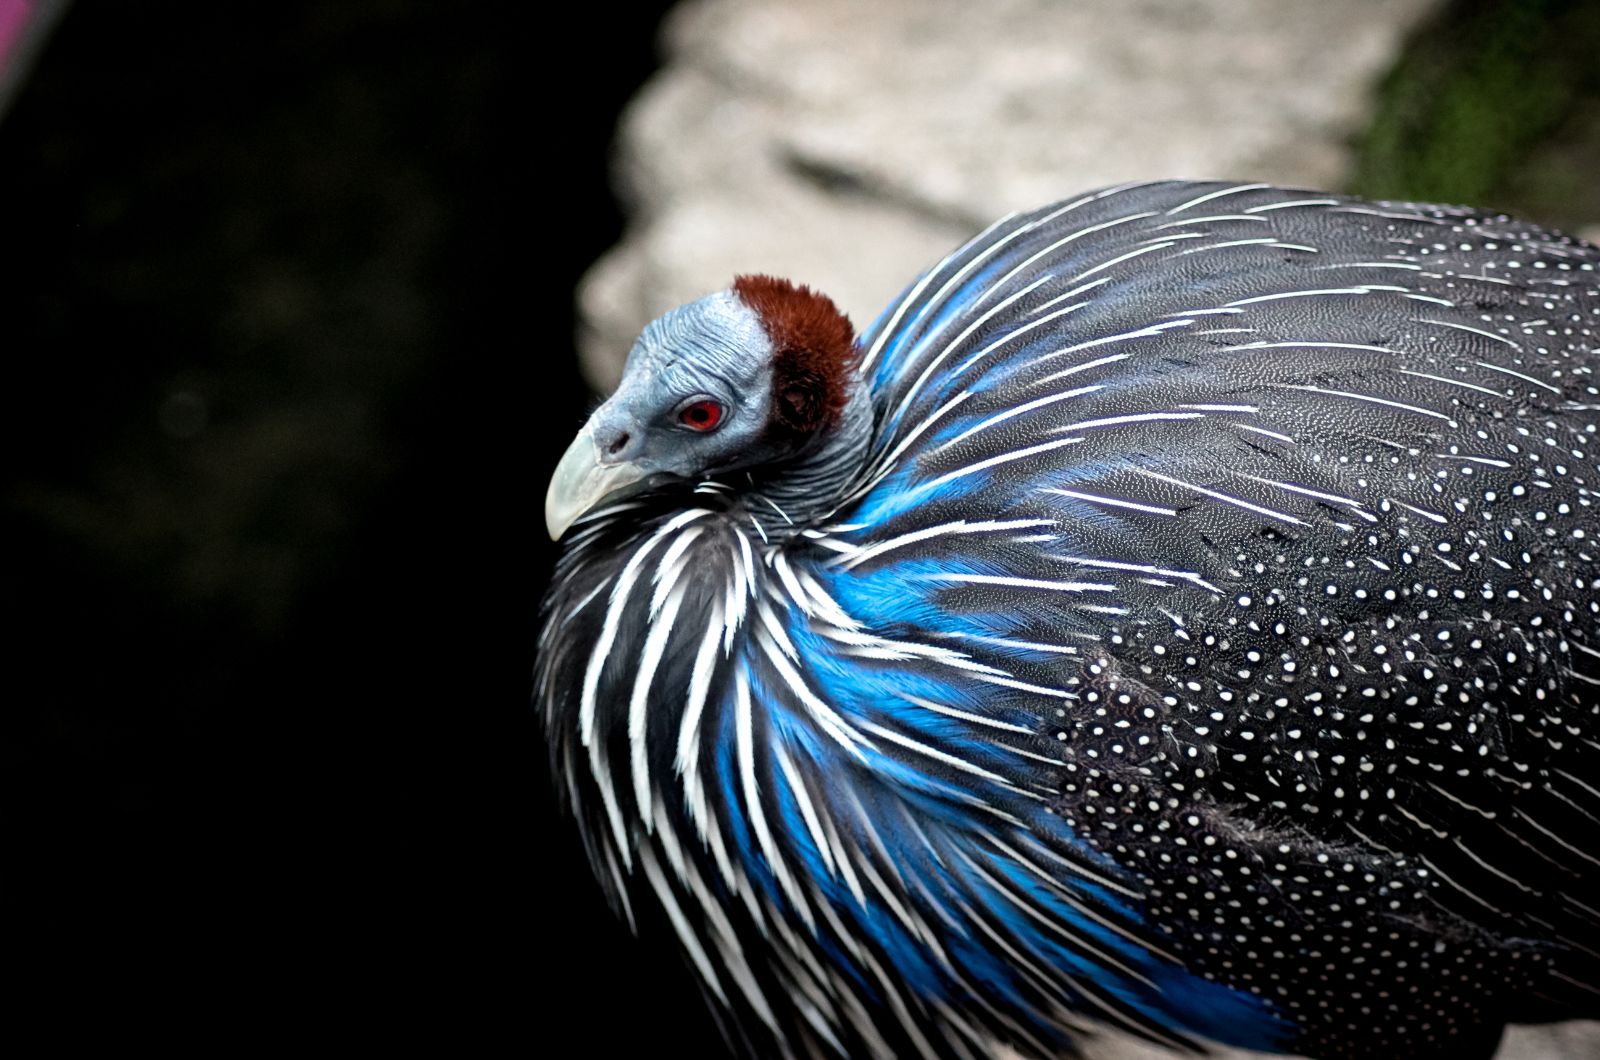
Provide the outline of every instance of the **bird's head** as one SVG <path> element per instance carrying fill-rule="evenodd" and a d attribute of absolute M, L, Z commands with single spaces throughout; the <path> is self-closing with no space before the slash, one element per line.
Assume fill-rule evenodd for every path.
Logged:
<path fill-rule="evenodd" d="M 805 287 L 769 276 L 739 276 L 730 288 L 672 310 L 648 325 L 631 349 L 619 389 L 593 413 L 566 452 L 553 475 L 546 500 L 546 522 L 552 539 L 559 539 L 572 523 L 601 503 L 672 482 L 696 481 L 708 475 L 783 462 L 811 450 L 839 419 L 853 391 L 856 354 L 852 325 L 830 299 Z"/>

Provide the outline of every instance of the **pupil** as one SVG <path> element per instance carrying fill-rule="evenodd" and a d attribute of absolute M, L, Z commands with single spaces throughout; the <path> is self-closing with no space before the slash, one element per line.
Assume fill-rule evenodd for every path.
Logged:
<path fill-rule="evenodd" d="M 722 415 L 722 409 L 717 403 L 710 401 L 701 401 L 684 408 L 680 415 L 680 422 L 698 431 L 709 431 L 716 426 Z"/>

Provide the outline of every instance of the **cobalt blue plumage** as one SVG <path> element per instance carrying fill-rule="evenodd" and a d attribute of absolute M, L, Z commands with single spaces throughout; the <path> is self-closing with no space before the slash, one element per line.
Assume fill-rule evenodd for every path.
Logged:
<path fill-rule="evenodd" d="M 1600 250 L 1504 216 L 1245 185 L 1170 182 L 1116 187 L 999 221 L 921 277 L 852 348 L 831 349 L 831 302 L 761 277 L 670 314 L 640 338 L 622 385 L 563 460 L 549 503 L 566 548 L 545 601 L 536 690 L 557 772 L 599 878 L 626 917 L 661 916 L 676 933 L 737 1048 L 753 1056 L 984 1056 L 999 1041 L 1027 1057 L 1063 1056 L 1102 1026 L 1181 1048 L 1211 1042 L 1318 1056 L 1487 1056 L 1506 1022 L 1600 1016 L 1600 561 L 1594 548 L 1600 417 Z"/>

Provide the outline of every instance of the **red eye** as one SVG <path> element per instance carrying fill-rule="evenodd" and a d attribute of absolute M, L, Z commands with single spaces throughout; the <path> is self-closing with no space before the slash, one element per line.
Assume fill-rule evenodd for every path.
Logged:
<path fill-rule="evenodd" d="M 725 413 L 723 405 L 715 400 L 702 399 L 685 406 L 679 413 L 679 419 L 681 423 L 692 430 L 700 432 L 709 432 L 719 425 Z"/>

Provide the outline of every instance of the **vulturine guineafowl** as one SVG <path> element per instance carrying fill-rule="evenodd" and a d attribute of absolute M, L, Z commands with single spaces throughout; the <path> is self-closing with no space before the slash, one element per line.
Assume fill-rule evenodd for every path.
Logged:
<path fill-rule="evenodd" d="M 753 275 L 651 323 L 632 350 L 620 389 L 592 415 L 553 475 L 546 519 L 565 547 L 546 598 L 535 685 L 558 777 L 599 878 L 622 913 L 670 924 L 737 1050 L 756 1056 L 981 1057 L 998 1041 L 1027 1057 L 1060 1057 L 1100 1025 L 1181 1047 L 1209 1042 L 1327 1057 L 1491 1055 L 1504 1023 L 1600 1016 L 1600 248 L 1500 215 L 1244 184 L 1127 184 L 1000 220 L 922 275 L 858 340 L 831 300 L 787 281 Z"/>

